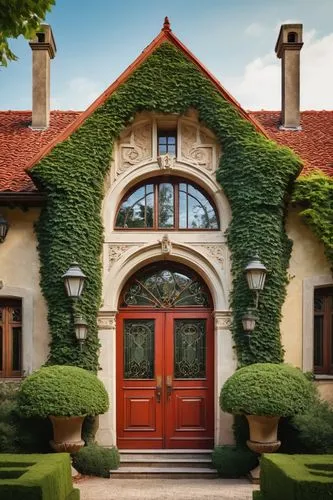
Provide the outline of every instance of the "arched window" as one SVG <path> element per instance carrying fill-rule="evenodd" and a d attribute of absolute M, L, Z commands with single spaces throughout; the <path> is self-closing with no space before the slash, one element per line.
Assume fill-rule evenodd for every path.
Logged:
<path fill-rule="evenodd" d="M 151 307 L 156 308 L 199 307 L 211 307 L 212 301 L 209 290 L 201 278 L 197 273 L 183 265 L 173 263 L 166 261 L 149 265 L 137 272 L 130 279 L 123 289 L 120 300 L 120 307 Z"/>
<path fill-rule="evenodd" d="M 219 230 L 219 224 L 217 211 L 211 199 L 197 186 L 185 180 L 164 177 L 156 179 L 136 187 L 125 195 L 118 208 L 115 225 L 116 229 L 153 229 L 205 230 Z"/>

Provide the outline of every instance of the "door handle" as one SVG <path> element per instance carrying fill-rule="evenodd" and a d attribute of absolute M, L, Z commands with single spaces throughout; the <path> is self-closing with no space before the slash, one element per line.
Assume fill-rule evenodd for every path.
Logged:
<path fill-rule="evenodd" d="M 157 376 L 156 379 L 156 399 L 157 403 L 160 403 L 161 401 L 162 383 L 162 378 L 161 376 Z"/>
<path fill-rule="evenodd" d="M 171 397 L 173 387 L 172 386 L 172 376 L 170 375 L 168 375 L 166 379 L 167 393 L 167 399 L 169 400 Z"/>

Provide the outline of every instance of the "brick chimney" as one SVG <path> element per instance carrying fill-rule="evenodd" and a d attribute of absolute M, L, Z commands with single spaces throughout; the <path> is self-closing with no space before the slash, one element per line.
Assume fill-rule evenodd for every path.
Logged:
<path fill-rule="evenodd" d="M 275 49 L 277 57 L 281 59 L 282 87 L 281 129 L 296 130 L 300 130 L 300 52 L 303 45 L 302 35 L 303 33 L 303 24 L 285 24 L 281 26 Z"/>
<path fill-rule="evenodd" d="M 46 24 L 42 24 L 40 31 L 36 33 L 36 37 L 29 43 L 32 50 L 32 80 L 33 84 L 32 93 L 32 124 L 30 128 L 40 130 L 47 128 L 49 124 L 50 112 L 50 59 L 55 58 L 56 47 L 51 27 Z"/>

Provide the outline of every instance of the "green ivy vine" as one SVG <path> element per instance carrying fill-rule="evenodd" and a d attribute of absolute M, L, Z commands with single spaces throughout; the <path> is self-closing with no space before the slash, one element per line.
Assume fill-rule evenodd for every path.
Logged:
<path fill-rule="evenodd" d="M 103 183 L 110 164 L 113 142 L 135 114 L 142 110 L 183 114 L 190 108 L 196 109 L 202 122 L 214 132 L 221 145 L 223 153 L 217 176 L 230 202 L 233 217 L 228 232 L 228 241 L 232 256 L 233 291 L 230 304 L 233 311 L 233 324 L 232 329 L 240 365 L 261 361 L 282 362 L 283 354 L 280 339 L 279 325 L 287 278 L 286 271 L 292 246 L 286 235 L 284 225 L 286 196 L 300 168 L 300 162 L 290 150 L 270 141 L 256 131 L 253 125 L 242 117 L 233 106 L 221 96 L 214 86 L 188 58 L 170 43 L 165 42 L 155 50 L 139 68 L 65 141 L 59 144 L 31 170 L 32 179 L 47 195 L 47 201 L 36 227 L 41 264 L 41 286 L 48 305 L 48 319 L 52 338 L 49 362 L 55 364 L 72 364 L 93 370 L 98 368 L 98 342 L 96 320 L 101 299 L 101 265 L 100 260 L 103 238 L 101 207 L 104 194 Z M 74 258 L 87 276 L 85 291 L 79 304 L 80 311 L 89 321 L 89 336 L 81 353 L 74 337 L 70 303 L 65 293 L 61 276 Z M 250 345 L 244 341 L 241 318 L 246 308 L 253 304 L 253 297 L 246 284 L 243 268 L 256 251 L 269 271 L 265 288 L 260 297 L 257 325 Z"/>
<path fill-rule="evenodd" d="M 319 171 L 317 171 L 305 176 L 300 177 L 295 184 L 292 200 L 297 203 L 302 207 L 300 214 L 312 230 L 323 243 L 325 248 L 325 252 L 333 271 L 333 178 Z"/>

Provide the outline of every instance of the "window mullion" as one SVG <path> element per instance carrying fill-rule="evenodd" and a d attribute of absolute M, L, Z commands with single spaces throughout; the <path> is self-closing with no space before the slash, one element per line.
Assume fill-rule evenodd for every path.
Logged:
<path fill-rule="evenodd" d="M 159 195 L 158 191 L 159 189 L 159 185 L 160 184 L 156 183 L 154 185 L 154 228 L 155 230 L 158 229 L 159 221 Z"/>

